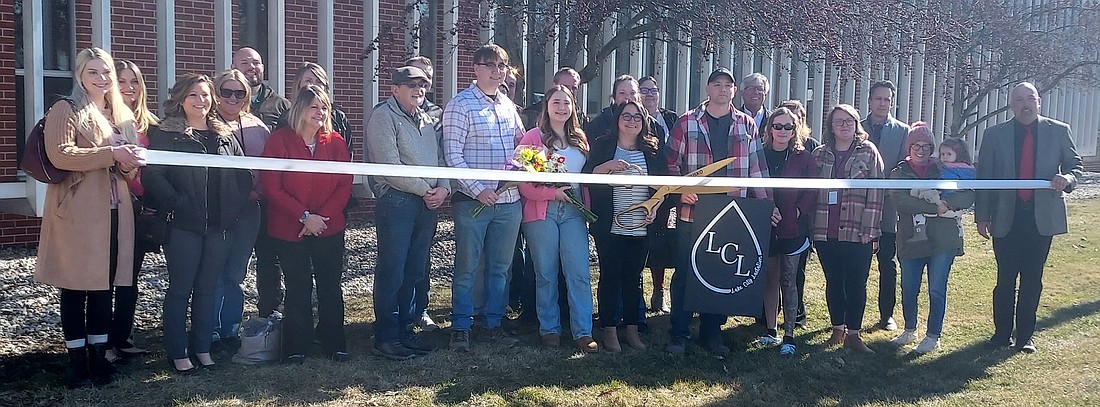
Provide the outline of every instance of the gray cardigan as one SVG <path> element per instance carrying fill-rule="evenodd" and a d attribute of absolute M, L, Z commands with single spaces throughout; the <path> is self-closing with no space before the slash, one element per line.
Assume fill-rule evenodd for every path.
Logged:
<path fill-rule="evenodd" d="M 428 166 L 444 166 L 441 146 L 442 134 L 437 128 L 438 120 L 425 112 L 418 110 L 414 117 L 404 113 L 395 98 L 391 97 L 372 111 L 365 133 L 367 148 L 367 162 L 371 163 Z M 372 176 L 371 181 L 375 184 L 374 189 L 379 197 L 391 188 L 423 197 L 430 188 L 441 187 L 451 190 L 447 179 L 425 178 Z"/>

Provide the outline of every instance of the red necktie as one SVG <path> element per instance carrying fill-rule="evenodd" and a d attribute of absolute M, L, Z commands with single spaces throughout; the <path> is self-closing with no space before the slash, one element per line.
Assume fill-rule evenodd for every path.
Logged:
<path fill-rule="evenodd" d="M 1017 178 L 1023 180 L 1035 178 L 1035 138 L 1030 125 L 1023 126 L 1023 136 L 1020 154 L 1018 176 Z M 1023 189 L 1017 191 L 1018 199 L 1027 202 L 1031 201 L 1033 194 L 1033 190 L 1029 189 Z"/>

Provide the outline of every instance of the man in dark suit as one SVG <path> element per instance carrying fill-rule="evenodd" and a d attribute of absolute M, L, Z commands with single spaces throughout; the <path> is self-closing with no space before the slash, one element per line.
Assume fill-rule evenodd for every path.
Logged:
<path fill-rule="evenodd" d="M 871 84 L 868 96 L 869 115 L 861 124 L 869 134 L 869 139 L 878 148 L 885 167 L 885 175 L 907 156 L 904 143 L 910 127 L 891 116 L 895 106 L 896 87 L 892 82 L 885 80 Z M 880 281 L 878 299 L 880 318 L 876 328 L 892 331 L 897 329 L 897 325 L 892 316 L 896 305 L 898 278 L 897 266 L 895 261 L 896 249 L 897 212 L 894 204 L 890 198 L 886 197 L 883 207 L 883 215 L 880 223 L 881 233 L 877 254 Z"/>
<path fill-rule="evenodd" d="M 1039 115 L 1041 99 L 1035 85 L 1024 82 L 1015 86 L 1010 94 L 1009 105 L 1014 114 L 1014 119 L 985 130 L 978 155 L 977 179 L 1029 179 L 1050 180 L 1052 187 L 1032 190 L 978 190 L 975 208 L 975 218 L 979 234 L 988 239 L 992 236 L 997 268 L 997 283 L 993 293 L 993 313 L 995 332 L 989 342 L 995 346 L 1013 346 L 1011 336 L 1014 323 L 1016 330 L 1015 345 L 1021 352 L 1034 353 L 1036 349 L 1033 339 L 1037 310 L 1042 289 L 1042 276 L 1053 235 L 1067 233 L 1067 212 L 1064 195 L 1073 190 L 1083 169 L 1081 157 L 1077 153 L 1068 124 Z M 1019 276 L 1019 290 L 1017 295 L 1016 277 Z"/>

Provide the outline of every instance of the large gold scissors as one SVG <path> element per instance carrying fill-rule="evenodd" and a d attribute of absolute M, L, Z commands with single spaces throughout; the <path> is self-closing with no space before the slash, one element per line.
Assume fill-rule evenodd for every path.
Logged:
<path fill-rule="evenodd" d="M 646 226 L 645 223 L 634 225 L 624 225 L 619 218 L 624 215 L 641 209 L 645 209 L 645 214 L 647 218 L 651 215 L 662 202 L 668 194 L 704 194 L 727 193 L 736 190 L 736 187 L 683 186 L 671 186 L 667 185 L 659 187 L 652 197 L 640 203 L 632 205 L 614 216 L 614 221 L 617 226 L 629 230 L 639 229 Z M 734 161 L 737 157 L 730 157 L 715 162 L 684 175 L 688 177 L 705 177 L 710 175 L 725 167 Z"/>

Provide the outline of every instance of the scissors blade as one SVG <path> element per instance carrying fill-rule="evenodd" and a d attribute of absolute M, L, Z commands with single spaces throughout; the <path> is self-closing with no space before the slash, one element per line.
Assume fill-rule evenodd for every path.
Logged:
<path fill-rule="evenodd" d="M 686 176 L 697 177 L 703 177 L 708 176 L 733 162 L 737 157 L 729 157 L 722 160 L 720 160 L 700 168 L 687 174 Z"/>

